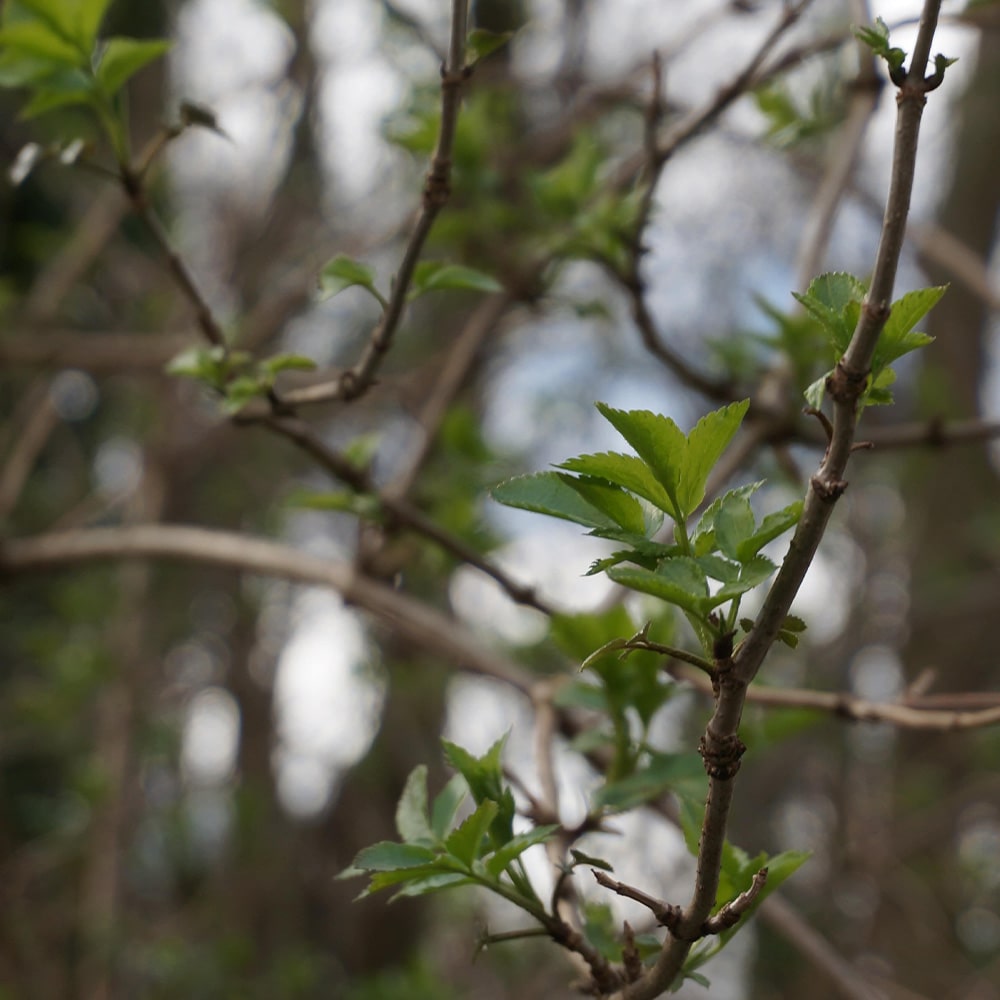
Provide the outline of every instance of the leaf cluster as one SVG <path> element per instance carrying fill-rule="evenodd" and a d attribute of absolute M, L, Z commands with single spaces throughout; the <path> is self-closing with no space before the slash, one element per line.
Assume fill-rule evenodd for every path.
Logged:
<path fill-rule="evenodd" d="M 394 898 L 422 895 L 463 885 L 480 884 L 538 916 L 544 916 L 544 909 L 518 861 L 527 848 L 545 841 L 558 829 L 558 825 L 540 825 L 525 833 L 514 834 L 515 802 L 502 774 L 501 757 L 506 738 L 502 738 L 478 758 L 455 744 L 443 741 L 445 757 L 457 772 L 430 804 L 428 798 L 426 766 L 417 766 L 408 779 L 396 811 L 396 826 L 401 842 L 383 841 L 361 851 L 341 877 L 370 876 L 362 897 L 386 888 L 397 888 Z M 464 819 L 459 819 L 460 808 L 467 797 L 471 797 L 474 808 Z"/>
<path fill-rule="evenodd" d="M 124 37 L 114 37 L 98 41 L 98 31 L 111 0 L 8 0 L 0 17 L 0 87 L 27 88 L 32 93 L 22 112 L 22 117 L 33 117 L 58 108 L 77 105 L 84 106 L 94 114 L 111 141 L 120 160 L 126 159 L 127 138 L 118 98 L 127 81 L 142 68 L 165 53 L 171 44 L 163 39 L 146 40 Z"/>
<path fill-rule="evenodd" d="M 688 523 L 703 502 L 708 476 L 737 431 L 750 403 L 742 400 L 705 415 L 686 436 L 670 418 L 647 411 L 621 411 L 599 403 L 598 409 L 634 449 L 635 455 L 612 452 L 579 456 L 558 465 L 560 472 L 545 472 L 514 478 L 494 488 L 493 497 L 501 503 L 572 521 L 590 529 L 591 534 L 626 546 L 591 566 L 590 573 L 605 571 L 614 582 L 658 598 L 681 609 L 692 623 L 706 652 L 713 657 L 720 641 L 735 628 L 741 595 L 768 579 L 777 567 L 759 552 L 762 547 L 796 524 L 802 510 L 799 500 L 757 522 L 748 498 L 760 484 L 734 489 L 711 503 L 690 531 Z M 657 537 L 666 516 L 673 520 L 673 544 L 660 541 Z M 729 607 L 723 616 L 714 610 L 727 603 Z"/>
<path fill-rule="evenodd" d="M 315 361 L 302 355 L 284 353 L 256 361 L 248 352 L 228 349 L 222 346 L 188 348 L 166 364 L 167 374 L 191 378 L 201 383 L 222 397 L 220 405 L 224 413 L 232 416 L 253 399 L 267 396 L 272 389 L 279 373 L 290 370 L 308 371 L 315 369 Z"/>
<path fill-rule="evenodd" d="M 948 286 L 936 286 L 908 292 L 892 304 L 890 313 L 877 342 L 866 387 L 859 402 L 859 414 L 866 406 L 891 404 L 893 399 L 890 388 L 897 378 L 891 364 L 903 356 L 932 342 L 934 338 L 913 328 L 943 296 Z M 825 333 L 834 363 L 846 352 L 858 323 L 868 286 L 860 279 L 845 272 L 833 272 L 816 277 L 804 294 L 795 294 L 795 298 L 820 325 Z M 806 389 L 805 396 L 810 405 L 819 410 L 822 403 L 826 382 L 832 371 L 827 371 Z"/>

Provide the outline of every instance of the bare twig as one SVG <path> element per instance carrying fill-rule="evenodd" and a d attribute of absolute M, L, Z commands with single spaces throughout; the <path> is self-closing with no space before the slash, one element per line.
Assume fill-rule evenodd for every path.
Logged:
<path fill-rule="evenodd" d="M 325 444 L 319 436 L 307 423 L 296 417 L 267 416 L 254 421 L 290 440 L 316 460 L 321 467 L 359 493 L 373 495 L 387 516 L 399 524 L 426 538 L 459 560 L 472 566 L 494 579 L 513 600 L 548 614 L 553 610 L 535 593 L 534 588 L 521 584 L 481 555 L 475 548 L 434 522 L 404 498 L 398 498 L 378 489 L 367 472 Z"/>
<path fill-rule="evenodd" d="M 24 397 L 11 420 L 11 427 L 15 429 L 16 435 L 0 467 L 0 521 L 4 520 L 15 507 L 38 457 L 59 422 L 59 418 L 51 399 L 49 379 L 42 379 L 29 386 Z"/>
<path fill-rule="evenodd" d="M 945 731 L 978 728 L 1000 723 L 1000 694 L 973 693 L 969 695 L 909 696 L 903 701 L 891 703 L 873 702 L 846 692 L 821 692 L 808 689 L 775 688 L 752 686 L 747 690 L 746 701 L 765 706 L 798 709 L 812 709 L 833 714 L 853 721 L 889 724 L 908 729 Z M 668 668 L 671 675 L 690 684 L 707 695 L 712 695 L 711 683 L 698 671 L 675 665 Z M 936 707 L 942 705 L 962 704 L 968 696 L 974 699 L 972 704 L 987 705 L 979 708 Z"/>
<path fill-rule="evenodd" d="M 391 347 L 405 307 L 412 277 L 435 219 L 450 197 L 451 158 L 463 84 L 470 74 L 465 64 L 468 0 L 452 0 L 451 32 L 448 58 L 441 71 L 441 123 L 438 138 L 424 186 L 421 207 L 393 282 L 390 296 L 361 356 L 353 367 L 343 372 L 336 381 L 288 392 L 283 401 L 292 406 L 338 399 L 353 400 L 367 392 L 375 380 L 379 366 Z"/>

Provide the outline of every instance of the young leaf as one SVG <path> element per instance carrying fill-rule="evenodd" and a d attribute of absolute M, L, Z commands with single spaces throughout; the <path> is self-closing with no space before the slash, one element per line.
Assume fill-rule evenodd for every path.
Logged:
<path fill-rule="evenodd" d="M 641 568 L 613 568 L 608 571 L 609 578 L 623 586 L 660 598 L 700 617 L 710 610 L 707 582 L 703 570 L 692 560 L 688 560 L 695 571 L 688 573 L 676 567 L 663 571 L 654 572 Z M 670 567 L 682 559 L 667 560 L 662 566 Z M 700 574 L 700 585 L 697 579 Z"/>
<path fill-rule="evenodd" d="M 781 510 L 767 515 L 751 535 L 737 545 L 737 557 L 741 563 L 751 559 L 765 545 L 797 524 L 801 516 L 803 505 L 802 500 L 796 500 Z"/>
<path fill-rule="evenodd" d="M 478 28 L 470 32 L 466 40 L 467 56 L 467 65 L 472 65 L 496 51 L 507 43 L 514 33 L 510 31 L 498 33 L 489 31 L 485 29 Z"/>
<path fill-rule="evenodd" d="M 407 299 L 412 300 L 430 291 L 449 289 L 458 289 L 488 292 L 502 291 L 502 285 L 488 274 L 466 266 L 452 265 L 439 261 L 423 261 L 416 265 Z"/>
<path fill-rule="evenodd" d="M 346 289 L 355 286 L 363 287 L 373 295 L 384 308 L 387 303 L 375 286 L 375 277 L 373 269 L 341 253 L 328 262 L 320 272 L 318 301 L 324 301 Z"/>
<path fill-rule="evenodd" d="M 420 867 L 430 864 L 435 861 L 435 852 L 428 847 L 412 844 L 405 844 L 383 841 L 366 848 L 359 852 L 352 863 L 352 868 L 367 871 L 385 872 Z"/>
<path fill-rule="evenodd" d="M 459 807 L 468 793 L 468 786 L 462 774 L 456 774 L 450 779 L 442 790 L 435 798 L 431 807 L 430 823 L 434 837 L 439 840 L 443 840 L 447 836 Z"/>
<path fill-rule="evenodd" d="M 805 294 L 792 293 L 796 300 L 822 324 L 838 357 L 846 351 L 857 323 L 861 304 L 868 287 L 853 275 L 842 272 L 822 274 L 812 281 Z"/>
<path fill-rule="evenodd" d="M 680 518 L 675 502 L 650 470 L 649 466 L 639 457 L 617 453 L 608 452 L 596 454 L 585 455 L 570 459 L 560 464 L 559 468 L 612 482 L 643 498 L 676 519 Z"/>
<path fill-rule="evenodd" d="M 770 560 L 757 554 L 742 565 L 738 581 L 726 583 L 716 592 L 711 601 L 713 607 L 742 594 L 765 582 L 777 569 L 776 565 Z"/>
<path fill-rule="evenodd" d="M 591 528 L 613 528 L 617 523 L 610 516 L 587 501 L 569 482 L 570 478 L 550 471 L 512 478 L 500 484 L 492 490 L 491 494 L 495 500 L 505 505 L 563 519 Z"/>
<path fill-rule="evenodd" d="M 587 865 L 604 871 L 613 872 L 614 868 L 610 863 L 601 858 L 586 854 L 584 852 L 571 848 L 570 853 L 574 860 L 574 865 Z"/>
<path fill-rule="evenodd" d="M 409 842 L 432 841 L 433 836 L 428 817 L 427 771 L 426 765 L 418 765 L 410 774 L 398 803 L 395 816 L 396 829 L 403 841 Z"/>
<path fill-rule="evenodd" d="M 172 44 L 167 40 L 144 40 L 122 37 L 116 37 L 109 40 L 103 48 L 98 59 L 96 74 L 98 82 L 108 96 L 114 96 L 135 73 L 167 52 Z"/>
<path fill-rule="evenodd" d="M 702 503 L 708 476 L 737 431 L 749 407 L 749 400 L 743 400 L 709 413 L 699 420 L 688 436 L 682 468 L 679 501 L 687 517 Z"/>
<path fill-rule="evenodd" d="M 466 866 L 471 866 L 472 862 L 484 853 L 484 844 L 487 831 L 497 815 L 499 807 L 496 801 L 489 799 L 484 799 L 463 823 L 446 838 L 445 845 L 450 854 L 457 858 Z"/>
<path fill-rule="evenodd" d="M 598 410 L 611 423 L 636 451 L 668 496 L 671 504 L 666 508 L 651 497 L 646 497 L 679 520 L 683 520 L 690 511 L 686 511 L 678 500 L 681 476 L 687 448 L 687 439 L 674 421 L 665 416 L 642 410 L 628 411 L 617 410 L 602 403 L 596 403 Z"/>
<path fill-rule="evenodd" d="M 272 356 L 259 362 L 259 368 L 263 373 L 273 376 L 280 372 L 290 370 L 311 371 L 316 369 L 316 364 L 314 360 L 306 356 L 295 354 L 287 353 Z"/>
<path fill-rule="evenodd" d="M 80 68 L 86 66 L 86 60 L 78 47 L 61 34 L 53 29 L 42 19 L 21 21 L 5 25 L 0 32 L 0 48 L 16 56 L 29 57 L 48 67 L 49 73 L 61 68 Z"/>
<path fill-rule="evenodd" d="M 745 497 L 727 496 L 723 501 L 715 517 L 715 539 L 722 552 L 732 559 L 739 560 L 740 545 L 752 536 L 756 527 L 755 518 L 750 503 Z"/>
<path fill-rule="evenodd" d="M 563 481 L 578 493 L 585 501 L 605 514 L 626 531 L 641 536 L 645 535 L 650 525 L 642 505 L 637 499 L 616 485 L 603 480 L 590 477 L 559 476 Z"/>
<path fill-rule="evenodd" d="M 486 870 L 494 877 L 499 877 L 511 863 L 527 849 L 546 840 L 560 828 L 558 824 L 538 826 L 529 832 L 516 835 L 511 840 L 485 859 Z"/>
<path fill-rule="evenodd" d="M 620 780 L 606 784 L 594 793 L 593 802 L 595 807 L 623 813 L 656 798 L 683 785 L 686 794 L 698 798 L 703 797 L 706 789 L 706 779 L 703 762 L 697 753 L 654 754 L 647 766 Z"/>

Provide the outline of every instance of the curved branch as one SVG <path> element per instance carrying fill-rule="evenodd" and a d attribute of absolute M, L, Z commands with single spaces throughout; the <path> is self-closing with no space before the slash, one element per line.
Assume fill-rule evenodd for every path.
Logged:
<path fill-rule="evenodd" d="M 349 564 L 311 555 L 291 547 L 251 536 L 190 526 L 156 524 L 82 530 L 0 542 L 0 581 L 28 572 L 97 561 L 158 558 L 213 565 L 332 589 L 340 593 L 346 602 L 373 614 L 415 645 L 446 658 L 460 668 L 502 680 L 529 697 L 535 680 L 517 665 L 489 649 L 453 619 L 396 590 L 357 574 Z"/>

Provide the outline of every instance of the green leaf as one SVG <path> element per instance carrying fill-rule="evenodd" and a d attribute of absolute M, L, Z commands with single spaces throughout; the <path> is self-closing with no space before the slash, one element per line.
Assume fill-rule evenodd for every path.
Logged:
<path fill-rule="evenodd" d="M 498 803 L 491 799 L 484 799 L 469 817 L 445 839 L 445 846 L 449 852 L 467 866 L 471 866 L 473 861 L 485 853 L 485 840 L 487 831 L 499 812 Z"/>
<path fill-rule="evenodd" d="M 510 31 L 496 33 L 481 28 L 477 28 L 470 32 L 466 40 L 467 56 L 467 65 L 472 65 L 501 48 L 513 37 L 514 32 Z"/>
<path fill-rule="evenodd" d="M 867 286 L 853 275 L 842 272 L 834 272 L 821 275 L 813 280 L 805 294 L 792 293 L 798 302 L 821 323 L 827 333 L 834 351 L 838 357 L 845 352 L 856 328 L 862 302 L 867 291 Z"/>
<path fill-rule="evenodd" d="M 194 347 L 186 349 L 172 359 L 165 367 L 166 372 L 171 375 L 189 377 L 199 380 L 215 388 L 221 387 L 230 369 L 225 349 L 219 346 L 207 348 L 203 347 Z"/>
<path fill-rule="evenodd" d="M 372 268 L 355 260 L 349 256 L 341 254 L 329 261 L 320 272 L 318 300 L 324 301 L 346 289 L 355 286 L 363 287 L 373 295 L 384 308 L 387 303 L 375 286 L 375 276 Z"/>
<path fill-rule="evenodd" d="M 378 521 L 383 515 L 381 504 L 377 497 L 365 494 L 359 494 L 347 489 L 319 492 L 301 489 L 292 492 L 287 501 L 288 506 L 314 510 L 352 513 L 367 520 Z"/>
<path fill-rule="evenodd" d="M 585 455 L 570 459 L 560 464 L 559 468 L 612 482 L 647 500 L 671 516 L 675 516 L 676 504 L 642 459 L 635 456 L 607 452 L 597 454 Z"/>
<path fill-rule="evenodd" d="M 716 517 L 724 504 L 731 498 L 736 497 L 749 498 L 763 485 L 765 481 L 758 481 L 731 490 L 714 500 L 705 510 L 700 518 L 690 539 L 696 556 L 705 555 L 717 548 L 714 526 Z"/>
<path fill-rule="evenodd" d="M 651 528 L 654 532 L 660 525 L 648 521 L 643 507 L 636 498 L 613 483 L 591 477 L 581 477 L 561 476 L 564 482 L 577 492 L 585 501 L 605 514 L 628 532 L 644 536 Z"/>
<path fill-rule="evenodd" d="M 84 50 L 93 50 L 100 27 L 111 0 L 75 0 L 72 6 L 76 7 L 76 36 Z"/>
<path fill-rule="evenodd" d="M 708 554 L 696 557 L 696 561 L 709 578 L 725 583 L 732 583 L 738 581 L 741 568 L 739 564 L 717 555 Z"/>
<path fill-rule="evenodd" d="M 461 873 L 441 873 L 422 877 L 408 881 L 390 900 L 390 903 L 401 897 L 417 897 L 446 889 L 475 884 L 473 880 Z"/>
<path fill-rule="evenodd" d="M 715 517 L 715 539 L 722 552 L 732 559 L 740 561 L 739 556 L 740 546 L 753 535 L 756 527 L 755 518 L 750 503 L 745 497 L 727 496 L 723 501 Z"/>
<path fill-rule="evenodd" d="M 46 79 L 43 85 L 36 89 L 31 99 L 21 110 L 20 117 L 26 121 L 58 108 L 79 105 L 87 105 L 94 106 L 97 100 L 91 82 L 81 71 L 74 70 L 62 72 Z"/>
<path fill-rule="evenodd" d="M 571 848 L 570 853 L 574 860 L 574 866 L 579 865 L 585 865 L 605 871 L 614 872 L 613 866 L 605 860 L 585 853 L 579 850 Z"/>
<path fill-rule="evenodd" d="M 697 423 L 688 436 L 681 474 L 681 490 L 679 499 L 687 517 L 703 502 L 708 476 L 739 428 L 749 408 L 749 399 L 729 404 L 729 405 L 707 414 Z"/>
<path fill-rule="evenodd" d="M 643 410 L 627 411 L 618 410 L 598 402 L 597 409 L 616 429 L 634 449 L 666 493 L 669 502 L 667 506 L 644 493 L 639 493 L 678 520 L 683 520 L 690 511 L 685 511 L 679 501 L 680 482 L 687 449 L 687 440 L 675 422 L 668 417 Z"/>
<path fill-rule="evenodd" d="M 737 581 L 724 584 L 713 597 L 711 601 L 713 607 L 742 594 L 765 582 L 777 569 L 776 565 L 770 560 L 758 554 L 743 564 Z"/>
<path fill-rule="evenodd" d="M 625 587 L 658 597 L 702 618 L 710 609 L 711 604 L 708 598 L 707 580 L 703 571 L 694 560 L 680 557 L 665 562 L 659 571 L 654 572 L 641 568 L 613 568 L 608 571 L 609 578 Z M 686 569 L 673 565 L 683 560 L 691 565 Z"/>
<path fill-rule="evenodd" d="M 757 529 L 747 538 L 737 545 L 737 557 L 740 562 L 747 562 L 765 545 L 797 524 L 801 516 L 803 505 L 802 500 L 796 500 L 781 510 L 765 516 Z"/>
<path fill-rule="evenodd" d="M 594 793 L 593 800 L 594 807 L 616 812 L 624 812 L 657 798 L 680 785 L 684 786 L 686 795 L 701 798 L 706 793 L 707 783 L 703 761 L 697 753 L 678 753 L 674 754 L 654 754 L 647 766 L 620 780 L 606 784 Z"/>
<path fill-rule="evenodd" d="M 552 824 L 537 827 L 528 832 L 516 835 L 511 840 L 485 859 L 486 870 L 494 877 L 499 877 L 513 861 L 529 848 L 547 840 L 560 828 L 558 824 Z"/>
<path fill-rule="evenodd" d="M 433 862 L 436 856 L 433 850 L 424 846 L 384 841 L 361 850 L 352 863 L 352 868 L 367 871 L 378 871 L 385 872 L 422 867 Z"/>
<path fill-rule="evenodd" d="M 570 482 L 571 478 L 551 472 L 543 472 L 513 478 L 502 483 L 491 491 L 492 497 L 498 502 L 514 508 L 523 509 L 563 519 L 591 528 L 615 527 L 616 522 L 610 516 L 587 501 Z"/>
<path fill-rule="evenodd" d="M 114 37 L 107 41 L 99 54 L 96 72 L 97 79 L 107 96 L 114 96 L 134 74 L 151 62 L 165 54 L 171 46 L 170 40 L 142 40 L 124 37 Z"/>
<path fill-rule="evenodd" d="M 488 800 L 498 804 L 499 810 L 489 830 L 495 848 L 513 838 L 512 827 L 515 805 L 511 791 L 504 783 L 502 771 L 502 754 L 508 733 L 491 746 L 483 756 L 478 758 L 457 745 L 446 741 L 442 741 L 446 759 L 465 779 L 475 802 L 479 805 Z"/>
<path fill-rule="evenodd" d="M 289 353 L 275 355 L 259 362 L 259 369 L 269 375 L 275 375 L 280 372 L 290 370 L 311 371 L 317 368 L 315 361 L 307 356 Z"/>
<path fill-rule="evenodd" d="M 808 386 L 804 392 L 804 396 L 808 404 L 815 410 L 820 410 L 822 406 L 823 398 L 825 391 L 826 382 L 832 371 L 828 371 L 823 375 Z"/>
<path fill-rule="evenodd" d="M 427 770 L 426 765 L 418 765 L 410 774 L 396 808 L 395 821 L 397 831 L 402 839 L 407 842 L 432 841 L 433 837 L 428 815 Z"/>
<path fill-rule="evenodd" d="M 51 72 L 61 68 L 86 68 L 87 62 L 79 48 L 41 20 L 21 21 L 5 26 L 0 32 L 0 47 L 12 53 L 33 58 L 48 66 Z"/>
<path fill-rule="evenodd" d="M 498 292 L 503 290 L 502 285 L 489 275 L 470 267 L 449 264 L 439 261 L 423 261 L 416 265 L 407 298 L 411 300 L 431 291 L 450 289 L 460 289 L 487 292 Z"/>
<path fill-rule="evenodd" d="M 468 793 L 468 786 L 462 774 L 455 774 L 447 783 L 435 798 L 431 807 L 430 823 L 434 837 L 442 841 L 450 830 L 459 807 Z"/>

